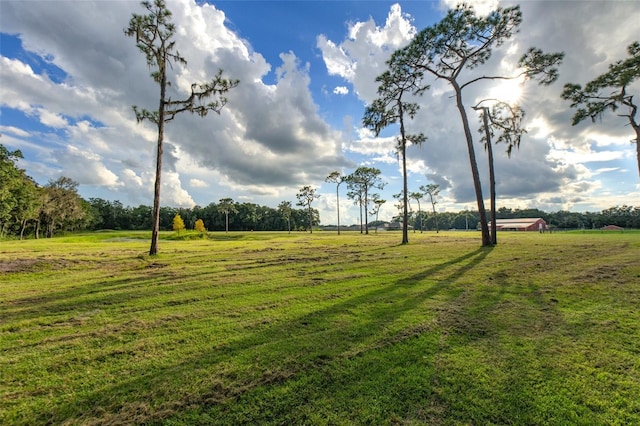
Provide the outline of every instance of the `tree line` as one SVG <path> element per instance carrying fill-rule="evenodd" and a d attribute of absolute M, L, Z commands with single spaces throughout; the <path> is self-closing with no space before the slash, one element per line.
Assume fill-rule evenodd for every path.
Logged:
<path fill-rule="evenodd" d="M 551 229 L 565 230 L 588 229 L 599 229 L 609 225 L 614 225 L 628 229 L 640 229 L 640 207 L 623 205 L 609 208 L 598 212 L 577 212 L 565 211 L 547 212 L 537 209 L 514 209 L 503 207 L 496 210 L 496 219 L 535 218 L 542 218 Z M 476 230 L 480 220 L 478 212 L 465 210 L 460 212 L 440 212 L 436 213 L 425 211 L 413 211 L 409 213 L 409 223 L 413 228 L 413 232 L 454 229 L 459 230 Z M 379 225 L 382 223 L 376 222 L 371 225 Z"/>
<path fill-rule="evenodd" d="M 277 208 L 270 207 L 248 202 L 236 202 L 229 198 L 225 198 L 216 203 L 211 203 L 206 206 L 196 206 L 192 208 L 160 207 L 159 213 L 159 229 L 166 231 L 174 229 L 174 217 L 179 216 L 183 222 L 186 229 L 197 229 L 196 223 L 201 220 L 206 231 L 309 231 L 308 214 L 307 209 L 283 209 L 282 204 Z M 93 230 L 105 229 L 122 230 L 152 230 L 152 207 L 143 205 L 135 207 L 125 206 L 118 201 L 110 201 L 98 198 L 90 198 L 88 204 L 94 219 L 88 229 Z M 319 212 L 313 208 L 313 226 L 319 226 Z"/>
<path fill-rule="evenodd" d="M 15 164 L 21 156 L 20 151 L 10 151 L 0 144 L 0 238 L 31 238 L 50 237 L 63 232 L 94 230 L 151 230 L 153 226 L 152 206 L 142 205 L 134 207 L 124 205 L 120 202 L 95 198 L 83 199 L 77 192 L 78 183 L 67 177 L 61 177 L 41 187 Z M 308 231 L 320 225 L 319 211 L 309 205 L 317 196 L 313 190 L 310 195 L 302 188 L 299 199 L 309 201 L 297 204 L 303 208 L 295 209 L 290 201 L 283 201 L 275 208 L 248 202 L 236 202 L 230 198 L 223 198 L 217 203 L 189 208 L 163 207 L 159 208 L 159 230 L 172 231 L 176 215 L 180 216 L 186 229 L 197 229 L 198 220 L 207 231 Z M 560 229 L 597 229 L 607 225 L 615 225 L 625 228 L 640 228 L 640 207 L 622 205 L 597 212 L 584 213 L 561 211 L 548 213 L 537 209 L 513 209 L 502 207 L 496 211 L 497 218 L 542 217 L 550 226 Z M 444 229 L 475 230 L 480 220 L 478 211 L 435 212 L 437 185 L 428 185 L 419 192 L 410 192 L 408 198 L 415 201 L 406 209 L 407 225 L 413 227 L 413 232 Z M 360 229 L 379 226 L 387 222 L 377 220 L 378 209 L 385 201 L 369 190 L 381 186 L 378 169 L 366 168 L 345 176 L 332 173 L 326 180 L 336 183 L 336 188 L 346 181 L 348 192 L 347 197 L 361 208 Z M 402 222 L 405 210 L 401 201 L 397 206 L 400 214 L 392 220 Z M 420 201 L 423 197 L 431 204 L 430 208 L 423 209 Z M 376 216 L 376 221 L 368 222 L 368 217 Z M 339 203 L 339 190 L 336 194 Z M 396 194 L 397 199 L 404 198 Z"/>

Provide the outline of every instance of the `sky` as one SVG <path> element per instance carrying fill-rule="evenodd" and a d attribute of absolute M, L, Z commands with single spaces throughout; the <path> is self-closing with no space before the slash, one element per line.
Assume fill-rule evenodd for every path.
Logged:
<path fill-rule="evenodd" d="M 417 32 L 440 21 L 456 1 L 219 1 L 169 0 L 178 51 L 187 61 L 187 66 L 174 65 L 170 73 L 172 99 L 186 98 L 192 83 L 207 82 L 222 68 L 226 77 L 240 79 L 240 85 L 227 94 L 228 102 L 219 115 L 212 113 L 203 118 L 185 112 L 166 125 L 161 205 L 181 207 L 205 206 L 225 198 L 275 207 L 282 201 L 296 202 L 296 194 L 305 184 L 316 188 L 321 197 L 315 203 L 323 225 L 336 224 L 336 186 L 323 181 L 333 170 L 348 174 L 360 166 L 377 167 L 385 184 L 380 219 L 389 220 L 398 213 L 393 196 L 402 190 L 401 166 L 395 151 L 397 129 L 391 127 L 377 137 L 361 125 L 365 109 L 377 96 L 376 77 L 387 69 L 385 62 L 395 50 L 407 45 Z M 42 185 L 63 175 L 77 181 L 82 198 L 98 197 L 131 206 L 152 205 L 157 131 L 151 123 L 137 123 L 131 105 L 154 110 L 159 102 L 159 86 L 151 80 L 144 56 L 124 33 L 132 14 L 147 12 L 137 1 L 0 0 L 0 143 L 25 155 L 18 165 Z M 504 145 L 495 146 L 498 207 L 545 210 L 596 211 L 619 205 L 640 205 L 640 185 L 632 130 L 625 120 L 608 112 L 600 121 L 570 125 L 574 112 L 560 96 L 565 83 L 584 83 L 606 71 L 609 64 L 626 57 L 626 47 L 638 38 L 640 3 L 633 1 L 528 1 L 520 2 L 523 18 L 519 33 L 493 51 L 492 59 L 478 71 L 485 75 L 516 75 L 518 58 L 532 45 L 549 52 L 565 52 L 558 81 L 549 87 L 515 83 L 482 82 L 468 86 L 463 95 L 473 130 L 480 128 L 479 115 L 470 108 L 483 98 L 498 97 L 517 102 L 525 111 L 526 136 L 508 159 Z M 436 207 L 440 211 L 477 210 L 466 144 L 451 89 L 444 81 L 427 80 L 431 87 L 418 100 L 421 110 L 406 126 L 411 133 L 425 133 L 426 142 L 407 150 L 409 191 L 429 183 L 441 185 Z M 340 185 L 340 215 L 342 224 L 358 223 L 358 210 Z M 488 166 L 478 133 L 473 133 L 484 192 L 488 195 Z M 516 3 L 490 0 L 473 3 L 479 13 Z M 638 81 L 632 88 L 640 97 Z M 425 198 L 421 209 L 431 207 Z M 473 75 L 462 73 L 461 82 Z"/>

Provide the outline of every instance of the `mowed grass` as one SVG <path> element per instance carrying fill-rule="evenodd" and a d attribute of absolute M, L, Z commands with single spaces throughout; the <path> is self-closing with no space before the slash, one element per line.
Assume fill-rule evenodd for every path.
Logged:
<path fill-rule="evenodd" d="M 476 232 L 411 233 L 409 245 L 399 245 L 399 233 L 355 234 L 220 233 L 203 240 L 160 240 L 160 256 L 148 257 L 148 234 L 106 232 L 42 240 L 0 242 L 0 424 L 210 424 L 337 425 L 364 424 L 581 424 L 585 425 L 640 424 L 640 233 L 503 233 L 495 248 L 482 248 Z"/>

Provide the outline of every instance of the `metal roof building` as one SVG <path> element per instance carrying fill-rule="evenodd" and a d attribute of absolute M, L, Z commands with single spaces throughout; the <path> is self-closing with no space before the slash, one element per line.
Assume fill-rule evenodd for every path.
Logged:
<path fill-rule="evenodd" d="M 516 218 L 512 219 L 496 219 L 496 230 L 523 231 L 543 231 L 547 228 L 546 223 L 543 218 Z M 489 226 L 491 229 L 491 222 L 489 222 Z"/>

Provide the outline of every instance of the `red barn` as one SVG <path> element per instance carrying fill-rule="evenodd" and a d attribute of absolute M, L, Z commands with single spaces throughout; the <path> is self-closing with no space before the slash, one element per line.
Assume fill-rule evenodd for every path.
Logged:
<path fill-rule="evenodd" d="M 614 225 L 608 225 L 601 228 L 599 229 L 604 230 L 619 231 L 623 231 L 624 229 L 624 228 Z"/>
<path fill-rule="evenodd" d="M 547 226 L 545 221 L 541 218 L 517 218 L 513 219 L 496 219 L 496 229 L 500 231 L 500 230 L 509 231 L 537 231 L 541 232 L 546 230 Z M 489 227 L 491 230 L 491 222 L 489 222 Z"/>

